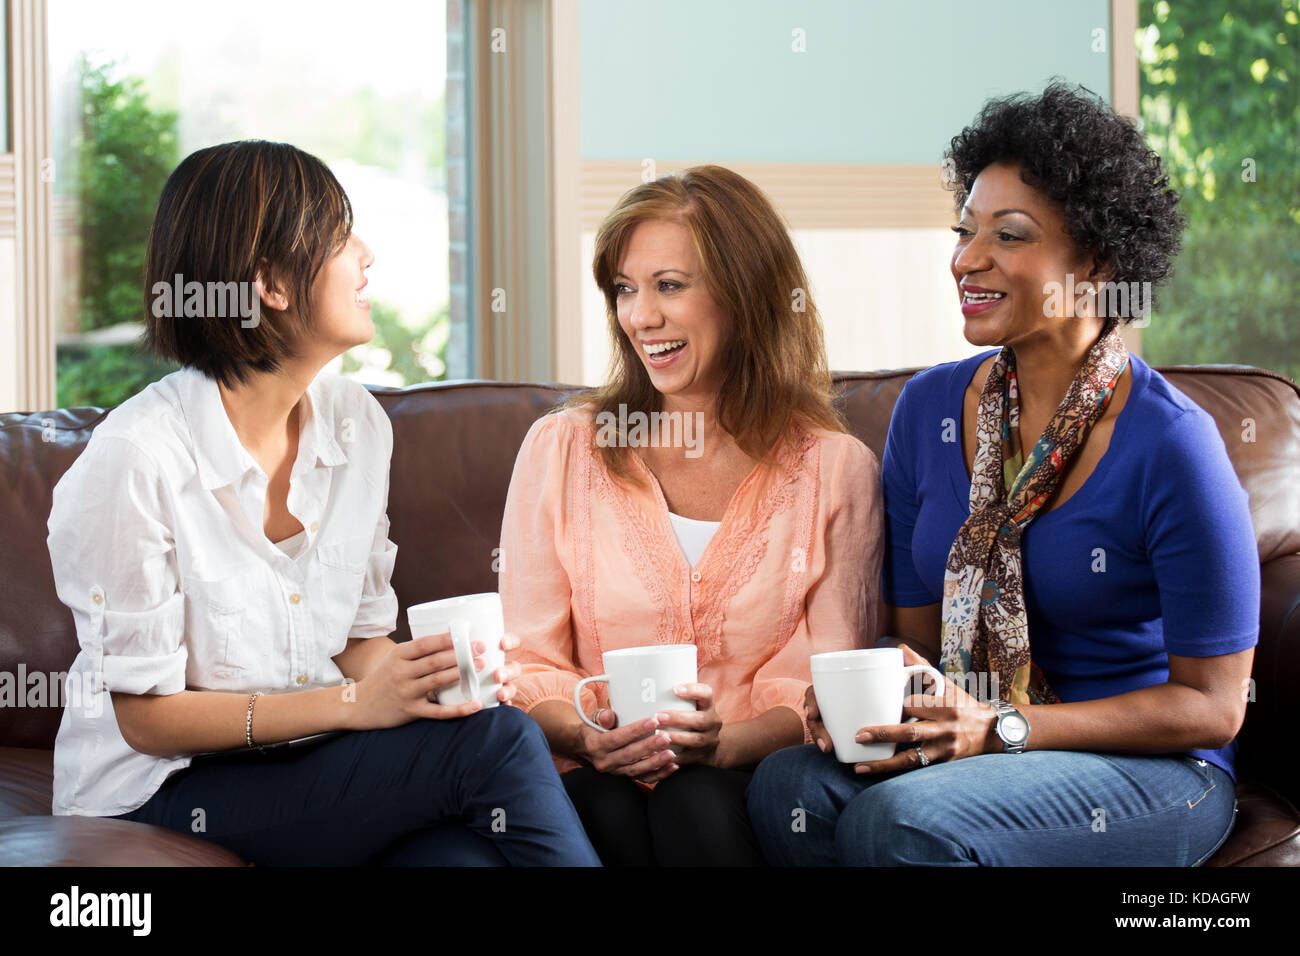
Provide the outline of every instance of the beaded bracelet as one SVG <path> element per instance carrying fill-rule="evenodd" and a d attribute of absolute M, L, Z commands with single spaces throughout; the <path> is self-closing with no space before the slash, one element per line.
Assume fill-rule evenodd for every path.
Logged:
<path fill-rule="evenodd" d="M 249 695 L 248 705 L 246 715 L 246 727 L 245 727 L 247 747 L 251 749 L 255 746 L 251 731 L 255 701 L 258 696 L 261 696 L 261 692 L 255 692 Z"/>

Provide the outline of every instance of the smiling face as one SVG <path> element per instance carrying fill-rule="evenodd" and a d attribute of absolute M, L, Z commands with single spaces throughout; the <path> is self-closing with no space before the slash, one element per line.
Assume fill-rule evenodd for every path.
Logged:
<path fill-rule="evenodd" d="M 1072 274 L 1074 283 L 1101 281 L 1094 273 L 1092 257 L 1081 252 L 1065 231 L 1065 220 L 1056 205 L 1046 196 L 1021 180 L 1018 164 L 1000 163 L 987 166 L 975 179 L 955 231 L 959 234 L 950 265 L 965 318 L 964 336 L 976 346 L 1013 346 L 1051 335 L 1063 321 L 1044 305 L 1050 298 L 1044 287 L 1053 282 L 1067 289 L 1066 274 Z M 1065 297 L 1063 318 L 1072 319 L 1076 313 L 1074 301 Z"/>
<path fill-rule="evenodd" d="M 708 291 L 689 230 L 679 222 L 655 220 L 640 223 L 630 234 L 626 249 L 614 278 L 618 321 L 645 368 L 654 387 L 663 395 L 712 403 L 720 384 L 722 352 L 727 333 L 727 317 Z"/>
<path fill-rule="evenodd" d="M 327 360 L 373 338 L 375 330 L 369 314 L 370 304 L 364 295 L 363 288 L 368 281 L 364 273 L 374 261 L 372 250 L 353 232 L 343 247 L 328 258 L 315 279 L 311 291 L 311 307 L 313 326 L 310 347 L 315 352 L 328 353 Z"/>

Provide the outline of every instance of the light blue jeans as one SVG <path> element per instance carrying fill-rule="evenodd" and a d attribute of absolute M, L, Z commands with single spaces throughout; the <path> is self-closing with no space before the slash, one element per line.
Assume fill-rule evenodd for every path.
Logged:
<path fill-rule="evenodd" d="M 842 764 L 812 744 L 781 750 L 759 764 L 746 796 L 751 820 L 768 862 L 774 865 L 929 866 L 1198 866 L 1226 840 L 1235 814 L 1235 787 L 1230 776 L 1218 767 L 1185 755 L 1125 755 L 1056 751 L 980 755 L 877 778 L 853 773 L 853 764 Z"/>

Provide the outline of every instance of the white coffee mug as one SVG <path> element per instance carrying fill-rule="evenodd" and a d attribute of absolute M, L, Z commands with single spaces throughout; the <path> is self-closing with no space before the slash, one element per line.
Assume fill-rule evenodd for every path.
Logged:
<path fill-rule="evenodd" d="M 847 763 L 882 760 L 894 755 L 896 744 L 892 742 L 861 744 L 855 741 L 856 733 L 864 727 L 892 725 L 903 722 L 903 703 L 906 686 L 914 674 L 927 674 L 935 681 L 934 695 L 942 695 L 945 680 L 939 671 L 928 665 L 903 666 L 903 652 L 898 648 L 874 648 L 816 654 L 810 658 L 812 679 L 821 719 L 831 737 L 838 760 Z"/>
<path fill-rule="evenodd" d="M 672 691 L 677 685 L 695 682 L 697 677 L 696 645 L 675 644 L 632 647 L 605 652 L 602 657 L 605 674 L 585 678 L 579 681 L 573 692 L 573 701 L 580 717 L 589 726 L 602 731 L 606 729 L 588 718 L 583 709 L 580 696 L 583 687 L 592 682 L 604 682 L 608 684 L 610 707 L 616 714 L 620 726 L 625 726 L 650 717 L 659 712 L 674 710 L 696 710 L 695 701 L 678 698 Z"/>
<path fill-rule="evenodd" d="M 486 708 L 498 706 L 497 692 L 501 685 L 493 679 L 494 673 L 505 664 L 505 653 L 501 646 L 504 627 L 502 606 L 499 594 L 494 591 L 443 599 L 409 607 L 407 612 L 412 638 L 450 633 L 460 675 L 459 683 L 442 689 L 437 695 L 438 704 L 452 706 L 476 699 Z M 486 646 L 482 656 L 485 666 L 481 672 L 474 669 L 471 643 L 479 640 Z"/>

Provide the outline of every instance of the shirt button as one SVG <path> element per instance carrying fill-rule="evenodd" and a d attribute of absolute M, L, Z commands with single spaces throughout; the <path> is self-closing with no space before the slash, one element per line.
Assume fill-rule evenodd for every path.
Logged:
<path fill-rule="evenodd" d="M 699 583 L 701 580 L 701 574 L 697 571 L 693 571 L 691 575 L 691 580 L 696 583 Z"/>
<path fill-rule="evenodd" d="M 317 522 L 313 521 L 309 527 L 310 532 L 314 533 L 318 531 L 319 526 Z"/>
<path fill-rule="evenodd" d="M 301 601 L 301 597 L 299 593 L 295 592 L 290 595 L 289 599 L 293 604 L 297 604 Z"/>
<path fill-rule="evenodd" d="M 305 674 L 299 674 L 296 678 L 296 683 L 300 685 L 305 684 L 309 677 Z"/>
<path fill-rule="evenodd" d="M 93 602 L 100 605 L 103 601 L 103 596 L 97 592 L 92 594 L 92 598 Z"/>

